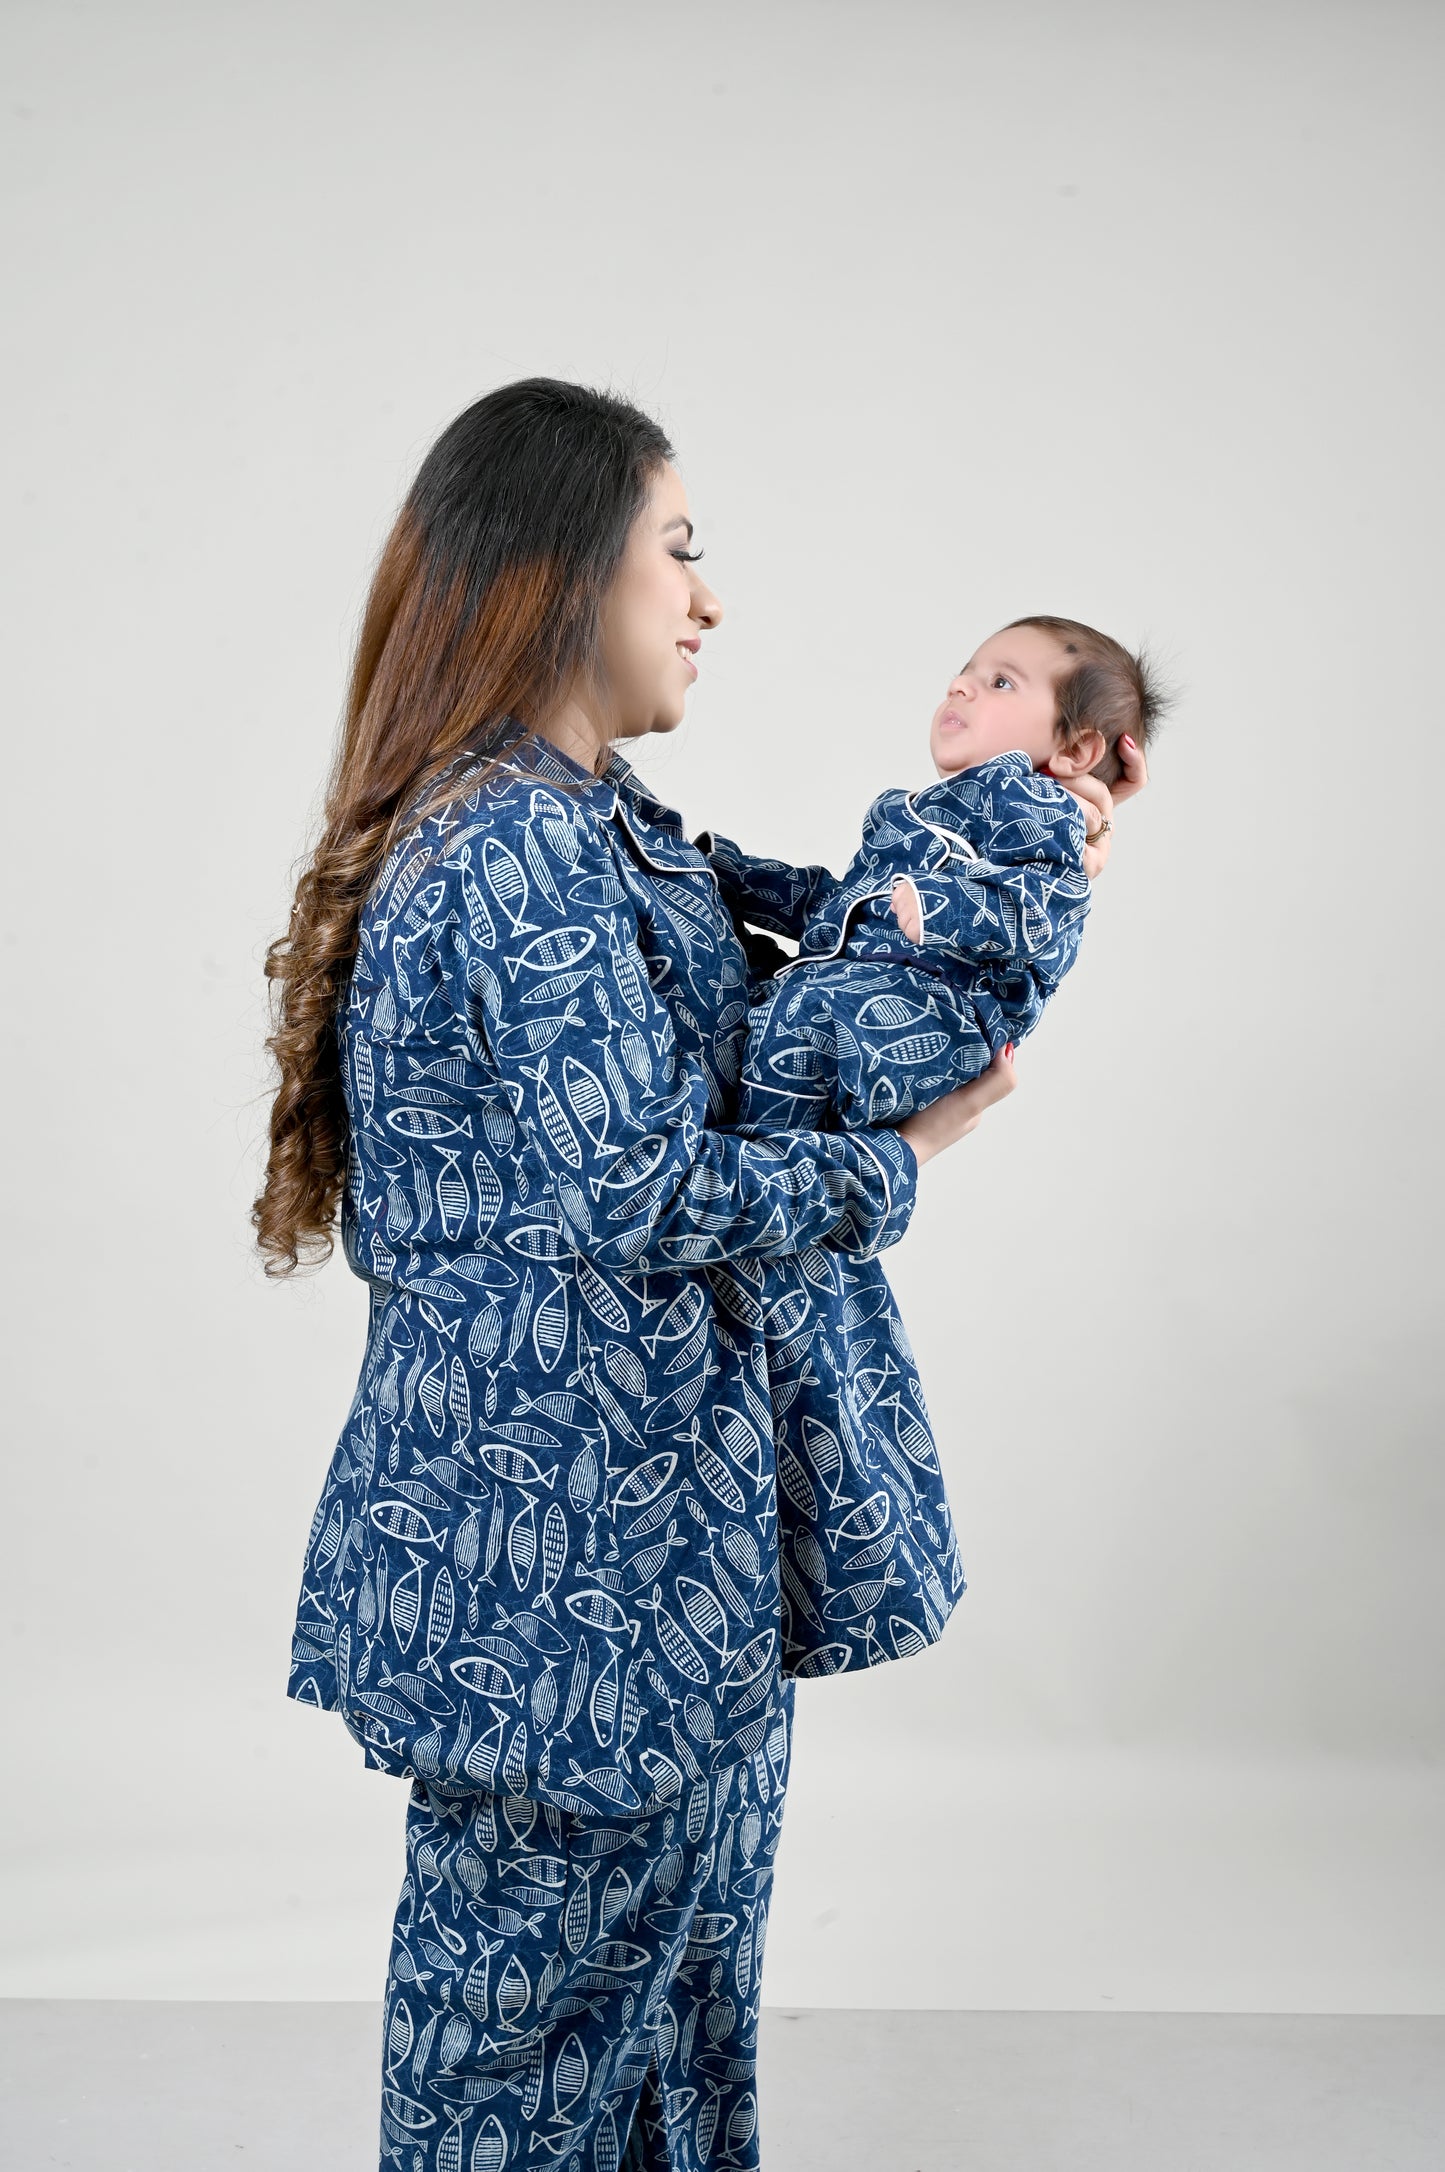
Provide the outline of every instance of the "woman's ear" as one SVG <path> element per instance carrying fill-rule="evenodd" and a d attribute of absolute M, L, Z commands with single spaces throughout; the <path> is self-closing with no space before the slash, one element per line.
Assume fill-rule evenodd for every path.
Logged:
<path fill-rule="evenodd" d="M 1051 754 L 1048 766 L 1050 774 L 1060 779 L 1089 773 L 1102 760 L 1107 750 L 1107 742 L 1103 733 L 1096 728 L 1092 727 L 1083 731 L 1076 740 L 1065 747 L 1055 749 Z"/>

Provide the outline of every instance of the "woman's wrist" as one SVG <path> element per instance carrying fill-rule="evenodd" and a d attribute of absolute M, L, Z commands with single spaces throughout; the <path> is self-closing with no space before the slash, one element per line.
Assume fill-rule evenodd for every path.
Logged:
<path fill-rule="evenodd" d="M 972 1080 L 946 1094 L 922 1110 L 916 1111 L 895 1128 L 911 1147 L 919 1166 L 975 1129 L 987 1109 L 1015 1089 L 1012 1041 L 996 1054 L 987 1069 Z"/>
<path fill-rule="evenodd" d="M 895 1127 L 898 1136 L 908 1147 L 914 1158 L 916 1172 L 931 1156 L 922 1136 L 916 1128 L 918 1118 L 912 1117 Z"/>

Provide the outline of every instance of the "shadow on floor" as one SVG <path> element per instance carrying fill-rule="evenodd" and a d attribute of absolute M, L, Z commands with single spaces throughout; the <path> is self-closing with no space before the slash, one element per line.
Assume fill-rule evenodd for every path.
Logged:
<path fill-rule="evenodd" d="M 1440 2172 L 1445 2163 L 1445 2021 L 1434 2018 L 863 2011 L 766 2009 L 759 2065 L 765 2172 Z M 0 2164 L 19 2172 L 240 2172 L 371 2172 L 376 2163 L 381 2009 L 373 2005 L 0 2000 Z"/>

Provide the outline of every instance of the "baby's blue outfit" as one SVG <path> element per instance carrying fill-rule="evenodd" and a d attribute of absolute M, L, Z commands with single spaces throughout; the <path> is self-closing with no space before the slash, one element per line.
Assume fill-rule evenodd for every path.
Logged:
<path fill-rule="evenodd" d="M 861 846 L 843 875 L 745 855 L 727 838 L 705 832 L 699 839 L 735 919 L 798 940 L 798 952 L 752 988 L 737 1123 L 766 1130 L 869 1128 L 893 1123 L 980 1074 L 1005 1043 L 1026 1037 L 1074 959 L 1091 897 L 1083 866 L 1085 820 L 1078 800 L 1016 749 L 917 791 L 888 790 L 867 811 Z M 900 876 L 914 884 L 923 911 L 922 941 L 905 938 L 890 906 Z"/>

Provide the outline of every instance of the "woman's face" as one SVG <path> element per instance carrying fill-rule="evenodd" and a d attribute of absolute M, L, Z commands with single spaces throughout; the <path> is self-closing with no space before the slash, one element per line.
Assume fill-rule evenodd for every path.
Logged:
<path fill-rule="evenodd" d="M 692 534 L 685 489 L 676 469 L 669 463 L 655 477 L 648 500 L 632 525 L 624 555 L 602 608 L 601 647 L 607 716 L 598 718 L 608 740 L 673 730 L 683 719 L 687 691 L 697 676 L 701 633 L 719 623 L 723 607 L 687 560 Z"/>

